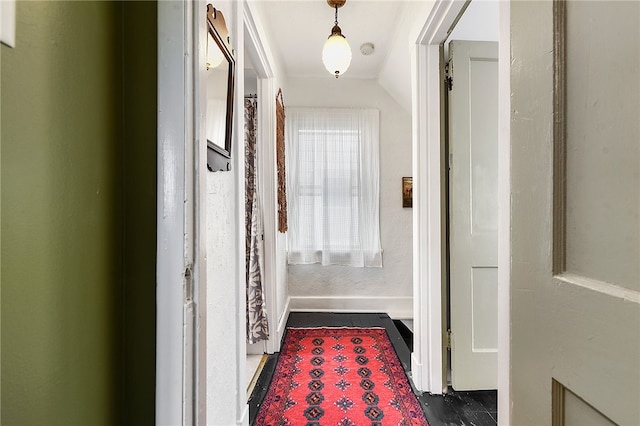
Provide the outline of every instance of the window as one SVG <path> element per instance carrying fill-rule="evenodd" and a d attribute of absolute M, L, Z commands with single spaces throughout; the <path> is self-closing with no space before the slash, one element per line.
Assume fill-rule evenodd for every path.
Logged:
<path fill-rule="evenodd" d="M 286 112 L 286 146 L 289 231 L 288 235 L 289 263 L 296 264 L 320 263 L 324 265 L 334 264 L 354 266 L 382 267 L 379 228 L 379 111 L 371 109 L 338 109 L 288 108 Z"/>

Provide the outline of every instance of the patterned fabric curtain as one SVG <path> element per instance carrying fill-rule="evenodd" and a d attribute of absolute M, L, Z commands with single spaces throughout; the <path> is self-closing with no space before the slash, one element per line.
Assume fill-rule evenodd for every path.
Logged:
<path fill-rule="evenodd" d="M 262 216 L 256 184 L 256 132 L 257 118 L 256 109 L 257 103 L 255 99 L 246 98 L 245 103 L 245 188 L 246 198 L 245 202 L 246 208 L 245 218 L 246 226 L 246 284 L 247 340 L 250 345 L 269 338 L 267 316 L 262 285 L 262 269 L 263 235 Z"/>

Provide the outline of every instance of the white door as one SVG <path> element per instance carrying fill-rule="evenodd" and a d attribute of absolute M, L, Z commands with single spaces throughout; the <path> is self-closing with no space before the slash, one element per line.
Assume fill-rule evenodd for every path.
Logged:
<path fill-rule="evenodd" d="M 449 70 L 452 75 L 452 84 L 449 92 L 450 214 L 450 283 L 451 347 L 451 373 L 452 387 L 457 390 L 497 389 L 497 272 L 498 190 L 498 42 L 452 41 L 449 46 L 450 57 Z"/>
<path fill-rule="evenodd" d="M 586 425 L 591 424 L 640 425 L 640 1 L 589 1 L 511 2 L 511 188 L 511 362 L 512 424 Z"/>

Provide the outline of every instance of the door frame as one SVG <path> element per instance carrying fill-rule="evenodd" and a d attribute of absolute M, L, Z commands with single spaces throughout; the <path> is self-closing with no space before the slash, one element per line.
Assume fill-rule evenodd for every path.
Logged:
<path fill-rule="evenodd" d="M 263 268 L 263 290 L 265 294 L 265 306 L 268 316 L 270 337 L 266 342 L 265 348 L 267 353 L 272 354 L 280 349 L 281 337 L 278 333 L 277 320 L 278 304 L 276 264 L 277 250 L 277 218 L 276 149 L 276 117 L 275 100 L 276 96 L 274 74 L 270 53 L 261 36 L 262 32 L 255 20 L 253 6 L 248 2 L 244 2 L 243 12 L 245 56 L 250 59 L 257 77 L 257 113 L 258 127 L 257 131 L 259 172 L 258 179 L 260 203 L 262 207 L 263 217 L 264 251 Z"/>
<path fill-rule="evenodd" d="M 196 422 L 205 423 L 204 394 L 206 386 L 206 365 L 204 340 L 206 319 L 206 303 L 199 303 L 205 300 L 206 275 L 204 235 L 202 231 L 205 204 L 200 201 L 201 189 L 205 182 L 206 167 L 200 167 L 204 144 L 198 143 L 200 134 L 195 118 L 199 115 L 198 102 L 193 88 L 197 81 L 198 55 L 194 21 L 198 12 L 192 2 L 158 1 L 158 80 L 157 191 L 158 195 L 157 207 L 156 374 L 156 425 L 190 425 Z"/>
<path fill-rule="evenodd" d="M 414 350 L 412 354 L 412 376 L 417 389 L 439 395 L 447 390 L 444 339 L 443 303 L 446 296 L 442 289 L 446 278 L 445 258 L 446 246 L 444 227 L 447 211 L 443 208 L 446 159 L 442 147 L 442 127 L 443 108 L 441 86 L 443 64 L 440 45 L 445 42 L 451 29 L 468 3 L 464 0 L 438 0 L 433 7 L 412 48 L 411 56 L 412 80 L 412 132 L 414 195 L 413 225 L 414 231 Z M 498 249 L 498 416 L 500 424 L 510 424 L 510 142 L 510 1 L 500 1 L 499 60 L 499 116 L 498 147 L 499 180 L 498 184 L 499 212 Z"/>
<path fill-rule="evenodd" d="M 206 144 L 197 142 L 206 138 L 204 127 L 198 124 L 204 122 L 204 96 L 200 88 L 205 77 L 199 65 L 205 61 L 205 49 L 199 49 L 206 41 L 204 13 L 206 1 L 186 2 L 176 0 L 158 2 L 158 163 L 157 252 L 156 398 L 156 423 L 160 425 L 207 424 L 207 371 L 206 235 L 205 228 L 207 211 L 205 202 L 207 170 L 200 158 L 206 159 Z M 265 223 L 265 255 L 265 268 L 267 305 L 273 333 L 266 346 L 269 353 L 278 351 L 281 337 L 277 331 L 276 241 L 275 124 L 275 87 L 271 53 L 263 42 L 263 30 L 256 23 L 251 5 L 247 1 L 234 2 L 232 29 L 237 44 L 236 57 L 237 70 L 235 99 L 242 99 L 243 83 L 244 38 L 246 34 L 254 49 L 248 52 L 258 75 L 259 117 L 264 125 L 260 126 L 259 135 L 268 147 L 262 162 L 261 183 L 264 189 Z M 238 352 L 235 376 L 239 390 L 236 394 L 236 422 L 244 425 L 248 416 L 243 378 L 246 374 L 245 301 L 246 286 L 238 285 L 239 301 L 237 327 L 235 334 Z M 234 153 L 237 163 L 243 148 L 243 105 L 236 101 Z M 237 191 L 235 199 L 238 229 L 244 229 L 244 191 Z M 189 281 L 185 274 L 187 266 L 191 267 L 192 304 L 185 308 L 185 285 Z M 234 167 L 234 180 L 244 183 L 244 167 Z M 238 244 L 237 258 L 239 265 L 244 265 L 244 244 Z M 244 273 L 237 281 L 244 283 Z"/>

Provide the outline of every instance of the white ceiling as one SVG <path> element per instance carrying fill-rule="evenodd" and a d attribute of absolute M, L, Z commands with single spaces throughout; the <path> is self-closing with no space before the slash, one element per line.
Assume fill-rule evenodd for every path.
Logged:
<path fill-rule="evenodd" d="M 271 47 L 279 58 L 284 68 L 284 73 L 291 77 L 324 77 L 328 74 L 322 62 L 322 48 L 333 26 L 335 9 L 329 7 L 326 0 L 256 0 L 262 22 L 269 37 Z M 377 78 L 384 64 L 389 50 L 398 34 L 398 24 L 403 9 L 414 6 L 425 1 L 385 0 L 347 0 L 346 4 L 338 10 L 338 19 L 341 29 L 352 49 L 352 61 L 350 67 L 341 78 Z M 360 54 L 360 46 L 368 41 L 374 44 L 375 50 L 373 54 L 367 56 Z"/>
<path fill-rule="evenodd" d="M 350 67 L 340 79 L 375 79 L 406 111 L 411 112 L 411 51 L 433 8 L 435 0 L 348 0 L 339 11 L 339 24 L 351 47 L 353 58 Z M 334 11 L 325 0 L 250 0 L 268 39 L 268 45 L 284 77 L 331 78 L 322 62 L 322 49 L 333 25 Z M 455 29 L 463 39 L 488 40 L 497 39 L 498 17 L 498 0 L 473 0 Z M 368 41 L 375 45 L 375 53 L 366 57 L 360 53 L 360 45 Z"/>

